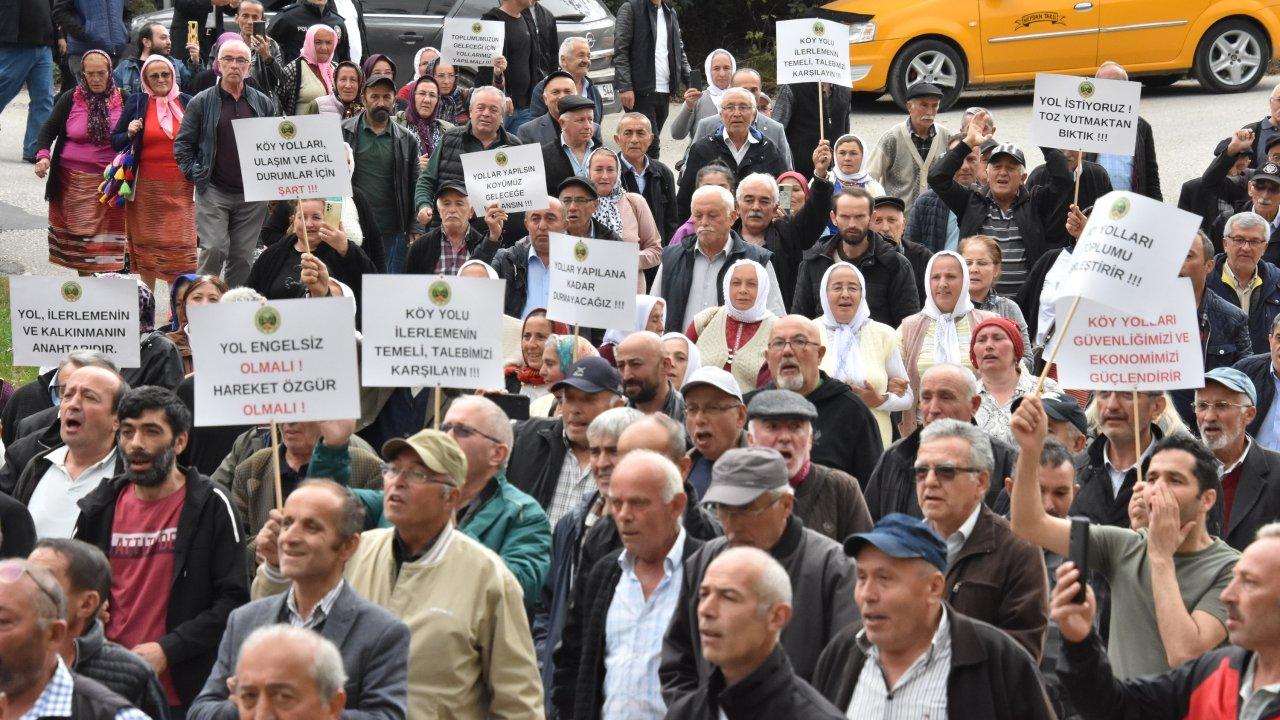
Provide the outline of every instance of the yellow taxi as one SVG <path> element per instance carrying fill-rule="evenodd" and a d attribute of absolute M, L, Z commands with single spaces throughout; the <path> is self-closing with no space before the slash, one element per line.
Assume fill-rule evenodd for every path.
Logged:
<path fill-rule="evenodd" d="M 1125 66 L 1131 77 L 1152 85 L 1170 84 L 1188 73 L 1213 92 L 1239 92 L 1253 87 L 1261 79 L 1280 39 L 1280 0 L 888 0 L 836 0 L 821 7 L 851 24 L 850 49 L 854 92 L 870 98 L 887 92 L 902 106 L 908 85 L 925 81 L 943 88 L 942 108 L 951 106 L 965 87 L 1027 83 L 1039 72 L 1091 74 L 1104 62 L 1111 59 Z"/>

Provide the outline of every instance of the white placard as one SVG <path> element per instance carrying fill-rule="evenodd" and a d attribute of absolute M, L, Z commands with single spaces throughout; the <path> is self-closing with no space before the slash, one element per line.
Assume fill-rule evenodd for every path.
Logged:
<path fill-rule="evenodd" d="M 503 383 L 503 364 L 502 323 L 505 281 L 440 275 L 364 275 L 364 289 L 362 359 L 363 384 L 370 387 L 399 387 L 418 385 L 473 389 L 501 387 Z"/>
<path fill-rule="evenodd" d="M 1140 82 L 1102 79 L 1040 73 L 1036 77 L 1030 137 L 1032 145 L 1046 147 L 1133 156 L 1135 151 L 1141 86 Z"/>
<path fill-rule="evenodd" d="M 120 368 L 137 368 L 140 364 L 140 347 L 138 282 L 128 278 L 75 278 L 44 276 L 9 276 L 9 294 L 14 366 L 58 365 L 70 351 L 83 349 L 102 352 Z"/>
<path fill-rule="evenodd" d="M 582 327 L 607 329 L 634 326 L 638 264 L 638 244 L 631 242 L 591 239 L 550 233 L 550 253 L 549 294 L 547 313 L 549 318 Z"/>
<path fill-rule="evenodd" d="M 249 302 L 193 306 L 188 309 L 189 331 L 195 374 L 195 426 L 260 424 L 266 422 L 354 419 L 360 416 L 353 305 L 351 299 L 338 297 L 270 301 L 265 305 Z"/>
<path fill-rule="evenodd" d="M 525 144 L 484 151 L 460 154 L 469 199 L 477 215 L 482 216 L 489 204 L 496 202 L 506 212 L 518 212 L 548 208 L 548 199 L 544 162 L 540 146 L 536 144 Z"/>
<path fill-rule="evenodd" d="M 1149 318 L 1118 314 L 1114 309 L 1087 299 L 1082 300 L 1056 359 L 1059 384 L 1065 388 L 1099 390 L 1171 390 L 1203 387 L 1203 357 L 1193 291 L 1190 278 L 1176 278 L 1159 292 L 1152 292 L 1146 302 L 1156 313 Z M 1061 297 L 1056 304 L 1057 317 L 1064 317 L 1073 299 Z"/>
<path fill-rule="evenodd" d="M 1073 251 L 1068 273 L 1059 290 L 1058 297 L 1085 297 L 1123 312 L 1135 312 L 1149 320 L 1162 313 L 1151 298 L 1166 291 L 1179 272 L 1199 226 L 1200 218 L 1190 213 L 1131 192 L 1114 190 L 1096 201 L 1093 211 Z"/>
<path fill-rule="evenodd" d="M 327 113 L 316 115 L 235 119 L 232 124 L 235 135 L 246 201 L 350 196 L 352 192 L 339 115 Z"/>
<path fill-rule="evenodd" d="M 777 84 L 815 82 L 828 82 L 847 87 L 851 85 L 850 73 L 849 30 L 848 25 L 821 19 L 796 19 L 776 22 Z"/>
<path fill-rule="evenodd" d="M 505 39 L 505 23 L 501 21 L 491 21 L 456 17 L 445 20 L 441 48 L 442 58 L 441 63 L 447 65 L 460 65 L 472 67 L 490 67 L 497 57 L 502 55 Z"/>

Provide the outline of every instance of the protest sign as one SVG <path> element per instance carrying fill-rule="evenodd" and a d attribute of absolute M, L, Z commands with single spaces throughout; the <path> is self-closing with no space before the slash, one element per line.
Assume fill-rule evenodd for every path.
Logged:
<path fill-rule="evenodd" d="M 491 21 L 454 17 L 445 20 L 441 46 L 442 65 L 460 65 L 474 67 L 490 67 L 496 58 L 502 55 L 505 39 L 505 23 L 497 20 Z"/>
<path fill-rule="evenodd" d="M 468 197 L 478 216 L 483 216 L 488 205 L 495 202 L 506 212 L 516 212 L 548 208 L 545 169 L 541 149 L 537 144 L 525 144 L 462 154 L 461 158 Z"/>
<path fill-rule="evenodd" d="M 1132 156 L 1135 152 L 1141 83 L 1135 82 L 1039 73 L 1036 77 L 1030 138 L 1033 145 L 1045 147 Z"/>
<path fill-rule="evenodd" d="M 240 164 L 245 201 L 263 201 L 334 196 L 345 197 L 352 194 L 339 116 L 334 114 L 236 119 L 232 121 Z"/>
<path fill-rule="evenodd" d="M 776 22 L 777 84 L 815 82 L 828 82 L 847 87 L 850 83 L 849 29 L 847 25 L 820 19 L 796 19 Z"/>
<path fill-rule="evenodd" d="M 1058 297 L 1084 297 L 1123 312 L 1133 312 L 1149 320 L 1161 315 L 1156 303 L 1149 302 L 1155 295 L 1165 292 L 1169 284 L 1178 274 L 1199 226 L 1198 216 L 1131 192 L 1114 191 L 1099 199 L 1072 253 L 1072 260 Z"/>
<path fill-rule="evenodd" d="M 637 243 L 583 238 L 551 232 L 548 315 L 551 319 L 591 328 L 631 328 L 635 322 L 636 293 L 638 266 L 638 247 Z"/>
<path fill-rule="evenodd" d="M 412 385 L 437 385 L 445 387 L 474 389 L 503 387 L 502 320 L 506 281 L 433 275 L 365 275 L 364 280 L 362 367 L 364 385 L 372 387 L 402 387 Z"/>
<path fill-rule="evenodd" d="M 195 374 L 195 426 L 262 424 L 268 422 L 351 419 L 360 417 L 352 300 L 338 297 L 270 301 L 266 306 L 251 302 L 193 306 L 188 309 L 189 331 Z"/>
<path fill-rule="evenodd" d="M 1155 312 L 1150 318 L 1119 314 L 1112 308 L 1088 299 L 1081 299 L 1074 323 L 1057 355 L 1058 381 L 1062 387 L 1075 389 L 1155 391 L 1203 387 L 1203 358 L 1193 291 L 1190 278 L 1176 278 L 1159 292 L 1151 293 L 1146 302 Z M 1060 317 L 1074 300 L 1060 298 L 1055 305 Z"/>
<path fill-rule="evenodd" d="M 137 368 L 140 364 L 140 346 L 138 282 L 131 278 L 86 278 L 68 279 L 64 277 L 10 276 L 9 292 L 14 366 L 58 365 L 73 350 L 83 349 L 101 352 L 121 368 Z"/>

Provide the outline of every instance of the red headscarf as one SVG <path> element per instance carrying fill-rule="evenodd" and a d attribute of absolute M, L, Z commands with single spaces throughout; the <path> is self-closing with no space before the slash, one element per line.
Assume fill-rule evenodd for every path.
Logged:
<path fill-rule="evenodd" d="M 979 367 L 975 349 L 976 345 L 975 341 L 982 329 L 990 327 L 996 327 L 1004 331 L 1010 339 L 1014 347 L 1014 360 L 1015 364 L 1023 356 L 1025 348 L 1020 331 L 1016 323 L 1008 319 L 1000 317 L 996 317 L 985 320 L 977 325 L 971 332 L 970 351 L 970 359 L 974 368 Z"/>
<path fill-rule="evenodd" d="M 315 47 L 315 35 L 319 32 L 323 31 L 331 33 L 334 37 L 334 54 L 336 52 L 339 39 L 337 30 L 325 24 L 317 24 L 309 27 L 306 33 L 301 52 L 301 56 L 317 73 L 323 84 L 327 93 L 333 93 L 334 83 L 334 69 L 332 61 L 333 56 L 332 52 L 328 61 L 321 62 L 318 58 Z"/>

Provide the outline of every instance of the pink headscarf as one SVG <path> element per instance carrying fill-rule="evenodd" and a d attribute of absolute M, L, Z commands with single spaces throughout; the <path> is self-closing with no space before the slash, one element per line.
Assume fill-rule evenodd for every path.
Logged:
<path fill-rule="evenodd" d="M 332 53 L 329 61 L 320 62 L 317 57 L 315 47 L 315 35 L 322 30 L 334 35 L 334 49 L 335 53 L 338 40 L 338 32 L 333 28 L 324 24 L 317 24 L 309 27 L 306 33 L 300 56 L 316 70 L 325 87 L 327 93 L 333 93 L 334 83 L 334 70 L 332 62 Z"/>
<path fill-rule="evenodd" d="M 167 137 L 173 139 L 184 115 L 184 109 L 179 101 L 180 90 L 177 73 L 172 63 L 162 55 L 152 53 L 143 64 L 141 70 L 141 85 L 144 92 L 150 97 L 156 106 L 157 116 L 161 128 Z M 167 66 L 173 76 L 171 85 L 165 96 L 157 96 L 150 87 L 146 79 L 147 67 L 154 63 L 162 63 Z"/>

